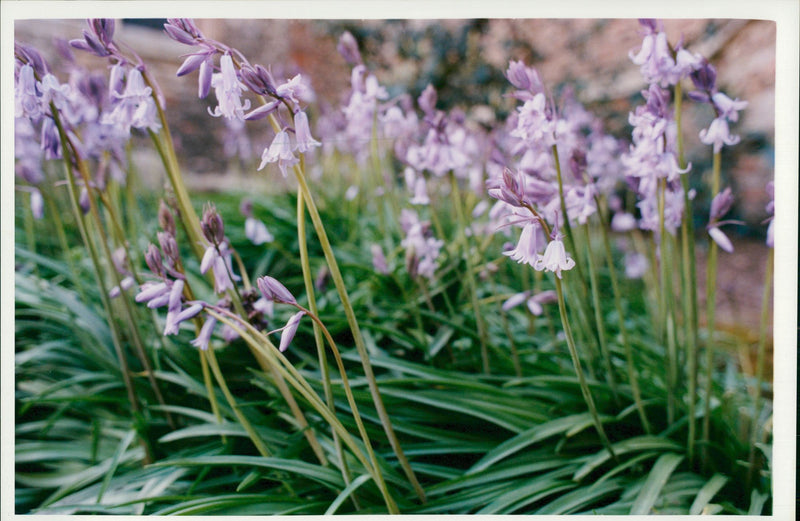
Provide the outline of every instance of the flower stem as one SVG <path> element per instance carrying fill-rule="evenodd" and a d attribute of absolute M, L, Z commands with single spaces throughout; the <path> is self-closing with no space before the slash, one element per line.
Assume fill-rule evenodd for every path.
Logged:
<path fill-rule="evenodd" d="M 764 375 L 766 354 L 767 334 L 769 318 L 770 299 L 772 286 L 774 255 L 774 248 L 769 248 L 764 283 L 760 322 L 760 330 L 756 364 L 754 397 L 750 443 L 748 461 L 747 489 L 750 489 L 756 472 L 756 460 L 755 455 L 759 429 L 758 418 L 760 414 L 762 389 L 765 379 Z"/>
<path fill-rule="evenodd" d="M 561 279 L 556 276 L 555 281 L 560 315 L 566 338 L 569 351 L 579 382 L 583 396 L 594 422 L 597 431 L 603 444 L 615 461 L 617 460 L 616 455 L 605 432 L 599 417 L 592 395 L 585 378 L 569 324 L 568 320 L 563 292 Z"/>
<path fill-rule="evenodd" d="M 709 238 L 709 247 L 707 263 L 706 290 L 706 327 L 707 331 L 706 348 L 706 364 L 707 376 L 705 384 L 705 398 L 702 433 L 705 450 L 703 456 L 703 466 L 707 468 L 709 455 L 710 423 L 710 414 L 713 376 L 714 370 L 713 364 L 716 299 L 716 283 L 718 250 L 716 242 Z M 714 198 L 719 192 L 721 164 L 721 152 L 716 152 L 713 156 L 711 194 Z"/>
<path fill-rule="evenodd" d="M 691 466 L 694 461 L 695 452 L 697 387 L 698 367 L 698 330 L 696 265 L 694 235 L 694 226 L 691 200 L 689 196 L 690 188 L 688 174 L 680 176 L 684 197 L 684 213 L 681 226 L 682 261 L 683 273 L 683 290 L 682 294 L 687 357 L 688 389 L 688 457 Z M 679 81 L 674 87 L 674 109 L 677 132 L 677 152 L 679 168 L 685 169 L 684 148 L 682 130 L 682 87 Z"/>
<path fill-rule="evenodd" d="M 377 484 L 381 478 L 376 476 L 376 470 L 368 460 L 366 456 L 350 434 L 344 427 L 335 414 L 322 400 L 297 370 L 274 345 L 266 336 L 240 317 L 224 309 L 208 309 L 207 312 L 218 320 L 234 329 L 249 346 L 261 353 L 275 368 L 339 434 L 346 445 L 352 450 L 354 455 L 359 461 Z M 398 514 L 399 511 L 388 489 L 380 489 L 388 510 L 389 514 Z"/>
<path fill-rule="evenodd" d="M 480 310 L 475 279 L 475 275 L 470 254 L 468 240 L 465 231 L 467 224 L 464 215 L 458 182 L 454 174 L 450 172 L 452 202 L 456 209 L 460 239 L 463 245 L 464 251 L 464 257 L 468 273 L 466 278 L 477 329 L 480 344 L 483 372 L 488 375 L 491 372 L 487 345 L 488 341 L 488 335 L 483 315 Z"/>
<path fill-rule="evenodd" d="M 582 226 L 584 233 L 584 239 L 586 243 L 586 249 L 590 282 L 590 286 L 594 311 L 595 324 L 597 329 L 601 352 L 603 356 L 606 368 L 606 378 L 612 393 L 615 403 L 619 405 L 619 398 L 613 373 L 613 367 L 611 361 L 611 357 L 606 340 L 605 335 L 599 291 L 599 286 L 593 256 L 588 222 Z"/>
<path fill-rule="evenodd" d="M 271 454 L 264 442 L 254 429 L 247 418 L 242 412 L 227 385 L 224 377 L 217 361 L 213 348 L 208 348 L 204 353 L 212 373 L 215 377 L 234 414 L 239 422 L 245 430 L 261 456 L 269 458 Z"/>
<path fill-rule="evenodd" d="M 319 240 L 334 283 L 343 306 L 347 321 L 353 335 L 357 350 L 361 361 L 376 410 L 388 439 L 399 462 L 420 499 L 425 502 L 425 494 L 416 477 L 400 445 L 381 397 L 361 332 L 340 271 L 320 216 L 306 182 L 304 174 L 300 169 L 295 169 L 295 173 L 300 189 L 304 196 L 314 228 Z"/>
<path fill-rule="evenodd" d="M 626 325 L 625 324 L 625 315 L 623 311 L 620 290 L 616 272 L 607 228 L 601 225 L 600 228 L 602 236 L 606 262 L 608 264 L 613 296 L 622 340 L 625 351 L 627 372 L 637 410 L 644 429 L 647 434 L 651 434 L 651 428 L 644 409 L 637 375 L 633 358 L 633 351 L 629 339 Z M 607 222 L 605 212 L 597 200 L 596 202 L 602 223 Z"/>
<path fill-rule="evenodd" d="M 305 205 L 302 193 L 297 194 L 297 222 L 298 244 L 304 282 L 309 308 L 315 316 L 318 312 L 307 246 L 305 219 Z M 333 411 L 335 406 L 328 364 L 320 326 L 314 321 L 313 330 L 326 401 Z M 347 467 L 347 463 L 343 456 L 341 441 L 335 431 L 332 432 L 334 443 L 342 467 L 343 478 L 346 484 L 350 483 L 351 476 Z"/>

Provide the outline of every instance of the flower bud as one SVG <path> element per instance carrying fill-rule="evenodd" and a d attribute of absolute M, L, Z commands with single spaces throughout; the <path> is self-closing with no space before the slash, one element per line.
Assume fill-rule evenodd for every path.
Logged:
<path fill-rule="evenodd" d="M 173 235 L 167 232 L 158 232 L 157 235 L 160 246 L 164 254 L 173 264 L 177 263 L 179 256 L 179 251 L 176 240 Z"/>
<path fill-rule="evenodd" d="M 176 233 L 176 227 L 172 212 L 166 202 L 162 199 L 160 203 L 158 214 L 158 221 L 161 228 L 166 232 L 174 236 Z"/>
<path fill-rule="evenodd" d="M 362 63 L 362 59 L 359 51 L 357 42 L 353 36 L 349 31 L 345 31 L 341 36 L 337 45 L 337 50 L 349 65 L 356 65 Z"/>
<path fill-rule="evenodd" d="M 151 272 L 160 277 L 163 277 L 164 272 L 161 252 L 154 244 L 150 243 L 147 251 L 145 254 L 145 261 Z"/>
<path fill-rule="evenodd" d="M 224 222 L 213 204 L 206 205 L 201 223 L 202 230 L 204 235 L 209 242 L 216 245 L 221 244 L 224 240 Z"/>
<path fill-rule="evenodd" d="M 274 278 L 269 276 L 263 276 L 257 280 L 257 285 L 263 296 L 268 300 L 280 303 L 295 304 L 296 300 L 286 287 Z"/>

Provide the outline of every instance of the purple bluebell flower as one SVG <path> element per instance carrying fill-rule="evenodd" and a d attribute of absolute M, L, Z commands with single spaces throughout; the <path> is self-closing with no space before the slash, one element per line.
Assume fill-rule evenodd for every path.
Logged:
<path fill-rule="evenodd" d="M 226 242 L 221 244 L 208 246 L 201 261 L 200 270 L 204 275 L 210 268 L 214 276 L 215 284 L 215 292 L 219 294 L 223 293 L 229 289 L 233 289 L 235 280 L 236 282 L 241 278 L 233 273 L 232 261 L 231 254 L 228 250 Z"/>
<path fill-rule="evenodd" d="M 275 88 L 275 94 L 280 98 L 288 100 L 293 104 L 295 108 L 299 108 L 301 104 L 310 102 L 314 100 L 314 93 L 302 75 L 298 74 L 281 84 Z"/>
<path fill-rule="evenodd" d="M 155 102 L 151 95 L 153 90 L 145 84 L 141 71 L 135 67 L 127 71 L 127 77 L 124 92 L 120 93 L 111 89 L 111 96 L 117 100 L 112 111 L 104 116 L 102 122 L 108 124 L 115 125 L 127 132 L 130 128 L 145 129 L 156 131 L 160 128 Z"/>
<path fill-rule="evenodd" d="M 215 117 L 219 117 L 223 116 L 229 119 L 244 119 L 244 112 L 250 108 L 250 101 L 245 99 L 242 103 L 241 95 L 246 88 L 244 84 L 239 81 L 231 56 L 228 54 L 223 54 L 220 59 L 220 73 L 214 73 L 210 84 L 215 90 L 216 95 L 218 102 L 218 106 L 212 111 L 209 107 L 209 113 Z"/>
<path fill-rule="evenodd" d="M 257 286 L 265 299 L 280 303 L 296 304 L 296 300 L 286 287 L 273 277 L 267 276 L 262 276 L 257 281 Z"/>
<path fill-rule="evenodd" d="M 42 104 L 41 93 L 38 89 L 33 67 L 25 63 L 20 69 L 16 79 L 15 88 L 15 117 L 19 118 L 24 117 L 28 118 L 35 122 L 39 120 L 44 112 Z"/>
<path fill-rule="evenodd" d="M 720 116 L 731 122 L 738 122 L 738 112 L 747 107 L 748 103 L 747 101 L 740 101 L 739 99 L 731 100 L 728 96 L 721 92 L 716 92 L 711 97 L 711 102 L 717 110 Z"/>
<path fill-rule="evenodd" d="M 345 31 L 340 37 L 337 46 L 337 50 L 349 65 L 357 65 L 362 63 L 362 59 L 359 51 L 357 42 L 353 36 L 349 31 Z"/>
<path fill-rule="evenodd" d="M 521 61 L 510 61 L 507 69 L 505 75 L 508 80 L 515 88 L 520 89 L 513 95 L 518 99 L 524 101 L 530 99 L 536 94 L 544 92 L 544 87 L 538 73 L 535 68 L 527 66 Z"/>
<path fill-rule="evenodd" d="M 730 187 L 726 187 L 723 191 L 719 192 L 712 200 L 710 207 L 710 213 L 709 222 L 717 222 L 729 211 L 733 204 L 734 198 Z"/>
<path fill-rule="evenodd" d="M 632 214 L 625 212 L 616 212 L 612 218 L 611 223 L 611 229 L 616 232 L 626 232 L 636 229 L 637 224 L 636 219 Z"/>
<path fill-rule="evenodd" d="M 720 152 L 723 145 L 731 146 L 737 144 L 740 140 L 739 136 L 731 134 L 728 124 L 728 120 L 723 117 L 718 117 L 712 121 L 708 129 L 704 129 L 700 130 L 699 135 L 701 142 L 708 145 L 713 145 L 713 150 L 715 154 Z"/>
<path fill-rule="evenodd" d="M 224 226 L 224 222 L 221 216 L 213 204 L 206 204 L 204 210 L 200 225 L 206 239 L 213 245 L 218 245 L 224 242 L 225 237 Z"/>
<path fill-rule="evenodd" d="M 295 136 L 297 142 L 296 149 L 301 153 L 305 153 L 315 147 L 319 147 L 320 143 L 312 137 L 309 126 L 308 117 L 304 111 L 297 111 L 294 116 Z"/>
<path fill-rule="evenodd" d="M 388 266 L 382 248 L 377 244 L 372 244 L 370 248 L 371 249 L 373 269 L 378 273 L 383 274 L 388 274 L 389 272 Z"/>
<path fill-rule="evenodd" d="M 261 105 L 244 115 L 244 120 L 251 121 L 259 120 L 264 118 L 276 111 L 280 105 L 280 100 L 274 100 L 269 102 L 268 102 Z"/>
<path fill-rule="evenodd" d="M 269 231 L 264 222 L 253 217 L 247 217 L 245 221 L 245 235 L 253 244 L 258 245 L 271 242 L 274 240 L 274 236 Z"/>
<path fill-rule="evenodd" d="M 299 311 L 290 317 L 289 321 L 287 323 L 281 330 L 281 337 L 279 346 L 279 350 L 283 352 L 287 349 L 294 337 L 298 328 L 301 319 L 307 313 L 304 311 Z"/>
<path fill-rule="evenodd" d="M 647 82 L 653 84 L 659 84 L 663 87 L 675 84 L 695 70 L 701 67 L 703 63 L 702 57 L 697 54 L 692 54 L 679 46 L 673 53 L 666 36 L 659 24 L 650 21 L 640 22 L 646 33 L 641 46 L 638 51 L 630 51 L 629 56 L 633 63 L 640 66 L 641 73 Z"/>
<path fill-rule="evenodd" d="M 200 31 L 191 19 L 179 18 L 168 18 L 167 22 L 164 26 L 165 31 L 169 37 L 178 42 L 187 45 L 197 45 L 203 37 Z"/>
<path fill-rule="evenodd" d="M 191 341 L 192 345 L 204 351 L 208 349 L 212 334 L 217 322 L 216 318 L 209 316 L 204 323 L 197 337 Z"/>
<path fill-rule="evenodd" d="M 415 205 L 426 205 L 430 204 L 430 200 L 428 195 L 427 184 L 424 176 L 419 175 L 414 182 L 414 186 L 413 197 L 409 200 L 410 204 Z"/>
<path fill-rule="evenodd" d="M 629 252 L 625 254 L 624 260 L 626 277 L 630 279 L 638 279 L 643 277 L 647 270 L 648 264 L 647 257 L 643 254 L 636 252 Z"/>
<path fill-rule="evenodd" d="M 263 169 L 267 163 L 272 163 L 277 162 L 280 170 L 284 177 L 287 177 L 287 168 L 299 162 L 298 158 L 294 156 L 293 149 L 288 132 L 282 130 L 276 134 L 272 142 L 268 148 L 263 151 L 261 163 L 258 170 Z"/>
<path fill-rule="evenodd" d="M 401 212 L 400 223 L 405 236 L 400 244 L 406 249 L 407 268 L 412 277 L 422 276 L 433 280 L 440 250 L 445 245 L 443 241 L 430 236 L 429 223 L 421 222 L 416 212 L 404 208 Z"/>
<path fill-rule="evenodd" d="M 277 97 L 275 81 L 269 70 L 258 64 L 252 66 L 248 64 L 244 64 L 240 70 L 240 76 L 241 80 L 250 90 L 259 95 L 266 96 Z"/>
<path fill-rule="evenodd" d="M 553 271 L 559 279 L 562 278 L 561 274 L 562 270 L 571 270 L 575 265 L 575 261 L 566 253 L 562 239 L 564 236 L 558 232 L 558 227 L 554 226 L 551 236 L 551 240 L 548 244 L 543 255 L 539 255 L 533 266 L 537 271 Z"/>
<path fill-rule="evenodd" d="M 529 144 L 540 143 L 544 146 L 549 147 L 556 143 L 555 130 L 556 132 L 556 121 L 548 109 L 545 95 L 542 93 L 538 93 L 517 109 L 518 113 L 517 126 L 511 133 L 512 137 L 517 137 Z"/>
<path fill-rule="evenodd" d="M 720 248 L 729 253 L 733 253 L 734 249 L 733 245 L 729 238 L 716 226 L 711 226 L 708 230 L 709 235 Z"/>
<path fill-rule="evenodd" d="M 530 221 L 524 225 L 518 242 L 516 246 L 513 250 L 502 253 L 518 263 L 524 263 L 534 267 L 537 262 L 539 255 L 539 251 L 542 245 L 541 240 L 540 225 L 534 221 Z"/>

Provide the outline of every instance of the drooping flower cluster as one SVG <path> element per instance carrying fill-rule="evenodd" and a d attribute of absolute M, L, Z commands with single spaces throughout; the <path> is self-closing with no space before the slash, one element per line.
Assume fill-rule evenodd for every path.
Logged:
<path fill-rule="evenodd" d="M 640 24 L 644 32 L 643 42 L 638 51 L 630 51 L 629 56 L 633 63 L 640 66 L 641 74 L 649 84 L 655 84 L 665 87 L 676 84 L 690 73 L 699 68 L 702 62 L 702 57 L 683 48 L 680 44 L 674 48 L 670 46 L 662 22 L 651 19 L 641 19 Z"/>
<path fill-rule="evenodd" d="M 164 27 L 168 36 L 181 43 L 197 48 L 196 52 L 187 55 L 176 73 L 179 77 L 198 70 L 198 97 L 205 98 L 213 87 L 218 105 L 208 112 L 213 116 L 238 121 L 251 121 L 263 119 L 279 111 L 282 106 L 290 111 L 293 127 L 285 124 L 277 131 L 270 145 L 265 148 L 261 156 L 260 170 L 270 163 L 276 163 L 284 176 L 288 176 L 288 169 L 299 162 L 297 155 L 307 153 L 321 144 L 311 136 L 307 115 L 303 107 L 315 97 L 304 77 L 299 74 L 281 83 L 276 82 L 270 70 L 258 64 L 253 65 L 237 50 L 217 41 L 205 37 L 191 19 L 169 18 Z M 242 98 L 249 91 L 260 99 L 255 108 L 247 113 L 251 106 L 251 100 Z M 219 66 L 214 65 L 215 55 L 219 55 Z"/>

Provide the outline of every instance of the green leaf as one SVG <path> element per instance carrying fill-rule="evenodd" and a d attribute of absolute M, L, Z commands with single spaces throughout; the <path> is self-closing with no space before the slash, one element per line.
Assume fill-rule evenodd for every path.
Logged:
<path fill-rule="evenodd" d="M 717 492 L 725 485 L 729 478 L 721 474 L 717 473 L 701 488 L 690 508 L 689 515 L 698 515 L 702 514 L 704 509 Z"/>
<path fill-rule="evenodd" d="M 497 462 L 508 457 L 537 442 L 547 438 L 564 432 L 572 428 L 576 425 L 581 425 L 588 419 L 591 423 L 591 416 L 588 412 L 556 419 L 533 427 L 504 442 L 488 453 L 471 467 L 465 474 L 471 474 L 485 469 Z"/>
<path fill-rule="evenodd" d="M 340 473 L 330 468 L 320 466 L 297 460 L 291 460 L 279 458 L 254 456 L 201 456 L 196 457 L 162 461 L 151 465 L 155 467 L 166 466 L 239 466 L 269 468 L 304 476 L 336 490 L 345 487 Z"/>
<path fill-rule="evenodd" d="M 331 504 L 325 512 L 324 515 L 333 515 L 342 503 L 353 494 L 355 490 L 359 488 L 364 483 L 371 479 L 370 474 L 365 474 L 358 477 L 349 484 L 337 497 Z"/>
<path fill-rule="evenodd" d="M 652 509 L 656 502 L 662 489 L 668 480 L 671 474 L 684 458 L 682 455 L 671 453 L 661 455 L 654 465 L 646 480 L 644 485 L 635 499 L 630 513 L 633 515 L 644 515 L 652 513 Z"/>
<path fill-rule="evenodd" d="M 617 442 L 611 446 L 618 458 L 631 453 L 654 450 L 676 452 L 680 452 L 684 447 L 680 444 L 671 440 L 654 436 L 640 436 Z M 604 464 L 609 461 L 611 457 L 607 449 L 602 449 L 593 456 L 589 458 L 583 466 L 577 470 L 572 479 L 579 481 Z"/>

